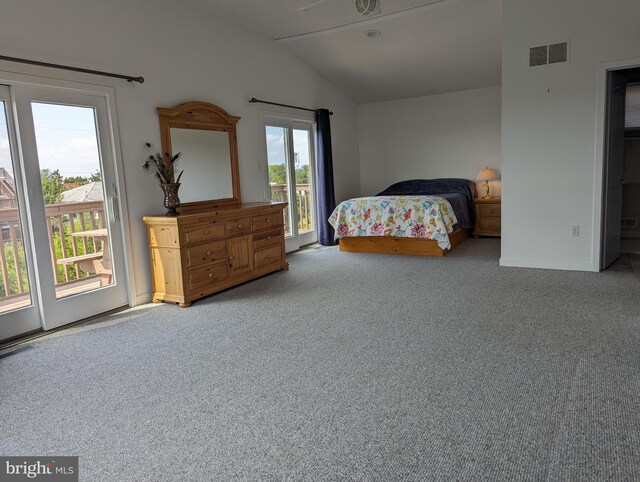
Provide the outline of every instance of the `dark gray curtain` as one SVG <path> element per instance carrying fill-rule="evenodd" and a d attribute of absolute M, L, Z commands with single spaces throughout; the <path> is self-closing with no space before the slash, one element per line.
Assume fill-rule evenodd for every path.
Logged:
<path fill-rule="evenodd" d="M 317 166 L 317 185 L 318 207 L 318 241 L 321 245 L 330 246 L 335 244 L 334 239 L 334 230 L 328 222 L 330 216 L 335 208 L 335 200 L 332 151 L 330 120 L 330 114 L 328 109 L 318 109 L 316 112 L 318 153 Z"/>

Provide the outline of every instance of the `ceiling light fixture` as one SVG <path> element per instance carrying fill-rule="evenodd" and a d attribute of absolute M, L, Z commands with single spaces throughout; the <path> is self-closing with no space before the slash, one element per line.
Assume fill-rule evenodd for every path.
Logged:
<path fill-rule="evenodd" d="M 333 33 L 341 32 L 368 25 L 372 25 L 384 21 L 403 17 L 407 15 L 419 13 L 436 7 L 443 3 L 453 3 L 461 0 L 433 0 L 431 2 L 404 10 L 388 14 L 384 14 L 378 15 L 354 22 L 342 25 L 305 33 L 274 39 L 275 42 L 280 44 L 317 37 Z M 313 2 L 318 4 L 324 2 Z"/>
<path fill-rule="evenodd" d="M 378 30 L 368 30 L 366 33 L 367 37 L 372 38 L 376 38 L 381 36 L 381 32 Z"/>
<path fill-rule="evenodd" d="M 373 14 L 381 14 L 380 0 L 352 0 L 357 11 L 359 15 L 367 16 Z M 313 9 L 326 3 L 331 0 L 316 0 L 306 4 L 297 8 L 297 11 L 305 11 Z"/>
<path fill-rule="evenodd" d="M 356 10 L 360 15 L 367 16 L 373 14 L 380 14 L 381 12 L 380 4 L 380 0 L 353 0 Z"/>

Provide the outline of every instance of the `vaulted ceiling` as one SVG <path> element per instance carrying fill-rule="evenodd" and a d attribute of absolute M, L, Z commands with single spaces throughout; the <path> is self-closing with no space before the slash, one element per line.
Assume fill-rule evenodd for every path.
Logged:
<path fill-rule="evenodd" d="M 268 36 L 303 60 L 359 104 L 427 95 L 497 85 L 501 83 L 501 40 L 502 0 L 381 0 L 381 14 L 363 17 L 357 13 L 352 0 L 180 0 L 229 21 Z"/>

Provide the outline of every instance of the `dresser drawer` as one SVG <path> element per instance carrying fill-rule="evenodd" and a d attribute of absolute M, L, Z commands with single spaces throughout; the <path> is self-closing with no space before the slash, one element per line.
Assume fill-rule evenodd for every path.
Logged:
<path fill-rule="evenodd" d="M 276 230 L 269 231 L 258 233 L 253 235 L 253 245 L 254 249 L 259 249 L 264 247 L 282 243 L 281 242 L 282 232 L 281 228 Z"/>
<path fill-rule="evenodd" d="M 228 277 L 228 265 L 226 261 L 205 266 L 201 268 L 193 269 L 188 272 L 188 280 L 189 290 L 194 289 L 223 280 Z"/>
<path fill-rule="evenodd" d="M 493 231 L 500 232 L 501 228 L 501 219 L 498 217 L 482 217 L 479 221 L 480 230 L 485 231 Z"/>
<path fill-rule="evenodd" d="M 191 267 L 203 264 L 226 260 L 227 258 L 226 246 L 227 244 L 225 240 L 217 241 L 193 246 L 186 249 L 187 259 L 187 267 Z"/>
<path fill-rule="evenodd" d="M 274 246 L 257 251 L 254 254 L 254 264 L 255 268 L 257 268 L 271 264 L 277 262 L 281 261 L 282 246 L 279 244 Z"/>
<path fill-rule="evenodd" d="M 210 225 L 185 227 L 185 240 L 187 244 L 195 243 L 201 241 L 212 240 L 226 237 L 225 236 L 225 226 L 221 224 L 212 224 Z"/>
<path fill-rule="evenodd" d="M 271 227 L 282 226 L 283 222 L 283 217 L 281 212 L 277 212 L 266 215 L 258 216 L 253 216 L 252 221 L 253 230 L 258 230 L 267 228 Z"/>
<path fill-rule="evenodd" d="M 480 205 L 478 206 L 479 210 L 479 213 L 481 217 L 498 216 L 498 218 L 501 214 L 501 206 L 497 204 L 490 204 L 488 205 Z"/>
<path fill-rule="evenodd" d="M 226 230 L 228 235 L 231 236 L 250 233 L 251 231 L 251 218 L 242 218 L 237 220 L 231 221 L 226 222 Z"/>

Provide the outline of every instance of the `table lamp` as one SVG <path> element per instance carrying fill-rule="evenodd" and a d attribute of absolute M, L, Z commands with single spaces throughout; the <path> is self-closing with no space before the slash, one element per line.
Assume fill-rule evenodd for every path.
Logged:
<path fill-rule="evenodd" d="M 481 170 L 478 174 L 476 180 L 479 181 L 484 181 L 486 191 L 486 195 L 481 198 L 483 199 L 492 199 L 492 196 L 489 195 L 489 181 L 495 180 L 499 178 L 497 170 L 486 167 L 486 168 Z"/>

